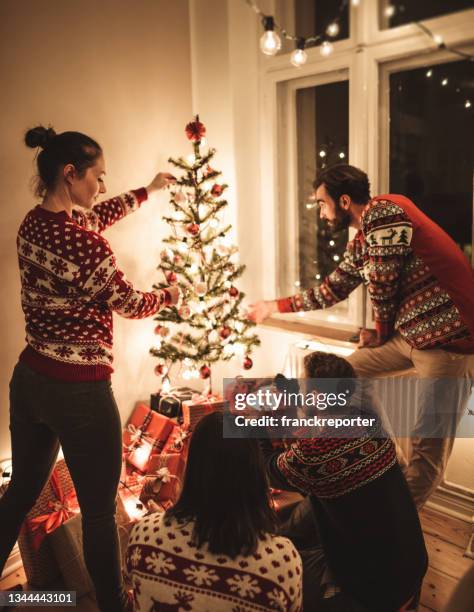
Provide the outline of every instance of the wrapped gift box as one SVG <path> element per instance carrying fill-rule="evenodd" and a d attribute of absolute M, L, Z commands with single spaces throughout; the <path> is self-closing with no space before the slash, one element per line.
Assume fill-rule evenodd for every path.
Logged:
<path fill-rule="evenodd" d="M 82 516 L 78 514 L 69 519 L 48 536 L 50 542 L 57 562 L 60 568 L 63 581 L 65 586 L 65 590 L 76 591 L 77 599 L 94 590 L 94 586 L 86 567 L 83 552 L 82 525 Z"/>
<path fill-rule="evenodd" d="M 28 514 L 22 526 L 18 540 L 19 547 L 25 572 L 30 586 L 35 587 L 41 587 L 49 584 L 59 577 L 60 569 L 52 548 L 50 539 L 45 536 L 51 533 L 75 514 L 79 512 L 77 500 L 72 480 L 64 460 L 59 460 L 56 465 L 50 479 L 43 489 L 35 504 Z"/>
<path fill-rule="evenodd" d="M 190 429 L 186 426 L 182 426 L 175 424 L 162 451 L 162 454 L 181 453 L 187 458 L 191 433 Z"/>
<path fill-rule="evenodd" d="M 142 489 L 140 500 L 146 504 L 151 500 L 166 509 L 166 505 L 162 506 L 164 502 L 171 502 L 173 505 L 177 500 L 181 491 L 186 462 L 183 453 L 172 453 L 166 454 L 154 455 L 151 457 L 145 483 Z"/>
<path fill-rule="evenodd" d="M 222 412 L 229 407 L 228 402 L 219 396 L 196 396 L 190 401 L 183 402 L 183 424 L 192 431 L 201 419 L 208 414 L 218 411 Z"/>
<path fill-rule="evenodd" d="M 174 423 L 168 418 L 162 415 L 152 411 L 149 407 L 143 404 L 138 404 L 134 410 L 123 434 L 123 441 L 125 454 L 127 462 L 131 464 L 141 471 L 145 471 L 151 454 L 161 452 L 166 442 L 169 435 L 173 429 Z"/>
<path fill-rule="evenodd" d="M 151 409 L 170 418 L 175 418 L 181 421 L 182 419 L 182 410 L 183 402 L 191 400 L 194 396 L 199 395 L 199 391 L 196 390 L 189 387 L 180 387 L 176 388 L 173 388 L 165 394 L 157 393 L 150 396 L 150 405 Z"/>

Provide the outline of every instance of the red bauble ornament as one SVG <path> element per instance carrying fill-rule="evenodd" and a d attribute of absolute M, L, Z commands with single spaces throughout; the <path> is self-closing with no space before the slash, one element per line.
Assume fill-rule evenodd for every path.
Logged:
<path fill-rule="evenodd" d="M 230 335 L 232 332 L 231 328 L 224 326 L 220 331 L 220 335 L 222 339 L 227 339 Z"/>
<path fill-rule="evenodd" d="M 168 272 L 166 276 L 167 282 L 170 284 L 175 284 L 177 281 L 177 277 L 176 273 L 172 272 Z"/>
<path fill-rule="evenodd" d="M 206 379 L 210 377 L 211 373 L 211 369 L 206 365 L 203 365 L 200 369 L 200 376 L 202 379 Z"/>
<path fill-rule="evenodd" d="M 199 143 L 206 133 L 206 129 L 204 125 L 198 119 L 196 116 L 196 120 L 187 124 L 185 128 L 185 132 L 188 139 L 192 142 Z"/>
<path fill-rule="evenodd" d="M 224 189 L 223 189 L 222 185 L 215 183 L 211 189 L 211 195 L 214 197 L 218 197 L 222 195 Z"/>
<path fill-rule="evenodd" d="M 246 370 L 248 370 L 252 368 L 253 364 L 253 362 L 250 357 L 246 357 L 243 362 L 243 368 Z"/>
<path fill-rule="evenodd" d="M 206 168 L 206 170 L 204 172 L 204 176 L 208 176 L 215 172 L 215 171 L 212 167 L 208 165 Z"/>
<path fill-rule="evenodd" d="M 229 290 L 229 295 L 232 297 L 236 297 L 239 295 L 239 291 L 236 287 L 232 286 L 231 286 Z"/>
<path fill-rule="evenodd" d="M 155 368 L 155 370 L 154 371 L 157 376 L 163 376 L 167 371 L 165 364 L 158 364 Z"/>
<path fill-rule="evenodd" d="M 187 232 L 194 236 L 196 236 L 200 231 L 200 227 L 198 224 L 194 223 L 193 223 L 187 226 Z"/>

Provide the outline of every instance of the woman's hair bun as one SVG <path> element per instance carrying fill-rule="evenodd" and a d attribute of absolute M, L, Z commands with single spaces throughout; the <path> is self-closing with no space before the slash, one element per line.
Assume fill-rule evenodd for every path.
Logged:
<path fill-rule="evenodd" d="M 38 126 L 27 131 L 24 138 L 26 146 L 33 148 L 39 147 L 43 148 L 56 136 L 56 132 L 52 127 L 46 128 L 43 126 Z"/>

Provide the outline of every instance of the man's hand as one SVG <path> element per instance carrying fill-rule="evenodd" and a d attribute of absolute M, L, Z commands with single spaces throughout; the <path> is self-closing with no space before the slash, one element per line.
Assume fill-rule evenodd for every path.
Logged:
<path fill-rule="evenodd" d="M 165 172 L 159 172 L 154 178 L 151 182 L 146 188 L 147 192 L 149 195 L 154 192 L 162 189 L 172 184 L 176 183 L 176 177 L 169 173 Z"/>
<path fill-rule="evenodd" d="M 260 324 L 272 314 L 277 312 L 278 310 L 276 301 L 263 301 L 263 300 L 250 305 L 246 314 L 247 318 L 257 324 Z"/>
<path fill-rule="evenodd" d="M 378 338 L 377 332 L 374 330 L 365 329 L 361 329 L 359 337 L 358 348 L 372 348 L 380 346 L 381 344 Z"/>

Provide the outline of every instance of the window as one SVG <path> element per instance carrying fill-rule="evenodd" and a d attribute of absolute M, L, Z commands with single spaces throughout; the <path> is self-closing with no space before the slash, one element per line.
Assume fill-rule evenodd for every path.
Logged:
<path fill-rule="evenodd" d="M 465 60 L 394 72 L 390 75 L 390 163 L 389 168 L 390 192 L 405 194 L 450 235 L 470 259 L 472 255 L 473 185 L 474 151 L 471 138 L 474 133 L 474 117 L 472 105 L 474 101 L 474 87 L 472 63 Z"/>
<path fill-rule="evenodd" d="M 472 62 L 439 45 L 412 21 L 430 18 L 430 31 L 464 54 L 474 55 L 474 9 L 466 10 L 473 2 L 424 0 L 417 2 L 389 1 L 396 10 L 384 13 L 385 23 L 381 23 L 380 14 L 389 3 L 352 0 L 346 3 L 315 1 L 275 0 L 276 5 L 286 8 L 286 15 L 280 15 L 280 24 L 287 24 L 288 31 L 302 35 L 321 33 L 323 14 L 343 5 L 347 11 L 347 29 L 342 28 L 331 55 L 323 57 L 317 48 L 307 49 L 308 62 L 299 68 L 292 67 L 289 60 L 291 49 L 262 63 L 262 113 L 259 120 L 262 133 L 262 209 L 273 233 L 271 238 L 276 246 L 264 255 L 266 298 L 289 295 L 318 282 L 339 262 L 346 236 L 329 236 L 319 221 L 316 208 L 309 199 L 316 168 L 343 160 L 368 172 L 373 195 L 392 191 L 405 194 L 449 233 L 468 257 L 472 254 L 473 232 L 473 151 L 472 147 L 474 90 Z M 350 329 L 373 324 L 369 296 L 361 286 L 337 307 L 298 315 L 307 321 Z"/>
<path fill-rule="evenodd" d="M 295 31 L 300 35 L 306 38 L 317 35 L 325 35 L 326 29 L 333 21 L 337 14 L 337 4 L 332 0 L 296 0 L 295 5 Z M 349 14 L 348 3 L 342 9 L 338 21 L 338 33 L 330 38 L 333 41 L 341 40 L 349 37 Z"/>
<path fill-rule="evenodd" d="M 307 197 L 313 192 L 313 183 L 318 170 L 342 161 L 347 161 L 348 149 L 349 91 L 347 81 L 319 85 L 315 87 L 298 89 L 296 95 L 297 144 L 298 166 L 298 255 L 299 287 L 308 288 L 317 284 L 337 266 L 345 249 L 348 237 L 347 230 L 332 233 L 328 228 L 326 222 L 319 219 L 319 211 L 314 201 Z"/>
<path fill-rule="evenodd" d="M 400 0 L 379 0 L 379 17 L 381 29 L 393 28 L 416 21 L 424 20 L 452 13 L 473 7 L 472 0 Z"/>

